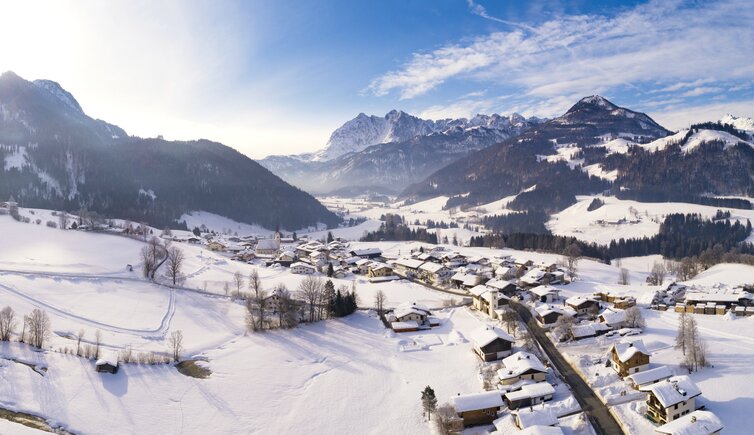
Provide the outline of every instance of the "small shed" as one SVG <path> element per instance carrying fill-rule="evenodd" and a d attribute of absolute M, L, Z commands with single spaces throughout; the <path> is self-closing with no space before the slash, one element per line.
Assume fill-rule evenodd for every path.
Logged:
<path fill-rule="evenodd" d="M 97 372 L 102 372 L 114 374 L 118 371 L 118 356 L 117 352 L 113 351 L 105 350 L 101 350 L 100 355 L 98 359 L 95 364 L 95 368 Z"/>

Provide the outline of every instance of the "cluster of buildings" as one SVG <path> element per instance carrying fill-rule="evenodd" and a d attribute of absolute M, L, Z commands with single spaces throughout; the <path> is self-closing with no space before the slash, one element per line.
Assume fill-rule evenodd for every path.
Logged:
<path fill-rule="evenodd" d="M 497 356 L 506 355 L 501 361 L 503 366 L 497 371 L 498 384 L 496 389 L 479 393 L 461 395 L 451 398 L 455 411 L 465 427 L 483 424 L 494 424 L 499 434 L 512 432 L 529 433 L 562 434 L 556 414 L 547 403 L 553 400 L 555 388 L 545 380 L 549 370 L 536 355 L 525 351 L 519 351 L 511 354 L 510 348 L 501 347 L 497 349 Z M 475 343 L 475 351 L 486 342 L 494 343 L 501 339 L 506 340 L 505 333 L 494 328 L 489 327 L 476 332 L 472 339 Z"/>
<path fill-rule="evenodd" d="M 18 204 L 12 195 L 9 200 L 4 202 L 0 202 L 0 215 L 10 214 L 13 210 L 18 210 Z"/>
<path fill-rule="evenodd" d="M 666 365 L 650 368 L 651 354 L 646 348 L 642 340 L 630 342 L 614 343 L 609 349 L 607 364 L 634 389 L 646 393 L 646 417 L 659 426 L 654 430 L 664 434 L 685 434 L 689 433 L 706 435 L 719 433 L 723 427 L 718 417 L 712 412 L 697 408 L 697 399 L 702 393 L 698 386 L 687 376 L 674 376 L 671 369 Z"/>
<path fill-rule="evenodd" d="M 724 315 L 729 312 L 741 317 L 754 315 L 754 289 L 749 287 L 730 287 L 720 284 L 708 288 L 688 287 L 681 285 L 673 284 L 665 291 L 661 302 L 652 307 L 662 311 L 667 311 L 670 306 L 675 312 L 682 313 L 714 315 Z"/>

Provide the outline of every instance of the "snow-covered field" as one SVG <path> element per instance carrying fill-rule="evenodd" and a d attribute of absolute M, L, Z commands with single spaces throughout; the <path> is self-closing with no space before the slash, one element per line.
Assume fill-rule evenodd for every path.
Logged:
<path fill-rule="evenodd" d="M 431 307 L 442 320 L 442 326 L 433 330 L 397 335 L 385 331 L 380 321 L 364 310 L 350 317 L 260 334 L 245 334 L 243 304 L 225 297 L 224 287 L 237 271 L 246 276 L 256 269 L 267 291 L 280 283 L 295 291 L 303 277 L 291 274 L 287 269 L 240 263 L 196 245 L 180 244 L 187 256 L 185 289 L 172 289 L 143 280 L 138 272 L 138 255 L 142 242 L 118 236 L 52 229 L 41 225 L 17 223 L 8 216 L 0 216 L 0 233 L 7 235 L 0 256 L 0 307 L 11 305 L 19 317 L 38 307 L 49 313 L 53 333 L 48 352 L 35 352 L 18 342 L 0 344 L 0 407 L 36 414 L 77 433 L 144 433 L 286 433 L 304 430 L 314 433 L 430 433 L 430 426 L 422 418 L 418 396 L 425 385 L 432 385 L 442 403 L 454 395 L 481 391 L 480 364 L 465 337 L 484 322 L 468 308 L 443 308 L 459 297 L 405 281 L 372 284 L 359 276 L 333 280 L 336 286 L 351 286 L 354 279 L 361 306 L 370 306 L 378 289 L 387 294 L 387 307 L 414 300 Z M 701 316 L 699 327 L 709 344 L 713 367 L 692 376 L 702 389 L 706 404 L 724 420 L 726 431 L 746 428 L 747 422 L 733 419 L 750 406 L 754 391 L 747 381 L 746 362 L 754 353 L 754 319 L 723 320 L 722 316 Z M 93 371 L 93 362 L 56 351 L 75 347 L 75 335 L 83 328 L 85 343 L 92 343 L 96 331 L 101 331 L 103 347 L 116 350 L 131 346 L 134 351 L 166 352 L 169 332 L 183 330 L 186 357 L 198 357 L 213 372 L 207 380 L 182 376 L 172 365 L 125 364 L 117 375 L 102 375 Z M 644 306 L 658 288 L 643 284 L 656 256 L 623 259 L 621 265 L 630 271 L 631 286 L 616 286 L 619 267 L 583 259 L 579 264 L 579 280 L 560 287 L 565 297 L 607 289 L 633 295 Z M 653 362 L 678 364 L 678 352 L 668 347 L 674 338 L 675 313 L 646 312 L 649 326 L 643 337 L 657 354 Z M 731 285 L 754 281 L 754 266 L 717 265 L 689 282 L 706 287 L 722 282 Z M 560 255 L 454 246 L 461 254 L 492 256 L 507 255 L 524 256 L 536 262 L 558 262 Z M 427 244 L 388 241 L 372 243 L 353 242 L 351 248 L 379 247 L 387 257 L 398 257 Z M 444 202 L 439 200 L 401 207 L 413 216 L 442 220 Z M 606 342 L 564 347 L 576 361 L 584 354 L 599 353 Z M 364 225 L 379 225 L 378 216 L 392 208 L 376 209 L 373 204 L 358 212 L 353 202 L 354 213 L 374 214 Z M 569 434 L 579 432 L 582 423 L 576 415 L 560 421 Z M 0 420 L 0 432 L 21 433 L 13 430 L 16 425 Z M 47 368 L 43 375 L 21 362 Z M 133 263 L 135 271 L 129 273 L 124 265 Z M 485 207 L 504 207 L 503 200 Z M 338 231 L 358 231 L 349 227 Z"/>

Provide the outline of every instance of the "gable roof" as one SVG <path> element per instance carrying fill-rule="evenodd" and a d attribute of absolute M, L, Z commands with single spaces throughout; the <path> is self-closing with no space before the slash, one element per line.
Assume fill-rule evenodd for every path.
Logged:
<path fill-rule="evenodd" d="M 547 382 L 539 382 L 537 383 L 523 385 L 519 391 L 505 393 L 505 397 L 510 401 L 515 401 L 530 398 L 541 397 L 554 394 L 555 392 L 554 387 Z"/>
<path fill-rule="evenodd" d="M 670 422 L 655 429 L 655 431 L 663 434 L 678 435 L 709 435 L 722 430 L 724 426 L 721 421 L 714 413 L 707 411 L 697 410 Z"/>
<path fill-rule="evenodd" d="M 567 305 L 574 307 L 579 307 L 585 304 L 593 304 L 598 302 L 595 299 L 591 297 L 582 296 L 573 296 L 569 298 L 565 301 Z"/>
<path fill-rule="evenodd" d="M 502 360 L 504 367 L 498 370 L 498 376 L 501 380 L 516 377 L 530 370 L 533 370 L 546 373 L 547 369 L 539 359 L 534 355 L 525 351 L 519 351 L 507 357 Z"/>
<path fill-rule="evenodd" d="M 548 285 L 539 285 L 541 286 L 534 287 L 529 290 L 531 292 L 540 297 L 545 296 L 550 294 L 554 294 L 557 295 L 560 291 L 560 289 L 557 289 Z"/>
<path fill-rule="evenodd" d="M 417 314 L 422 316 L 426 316 L 431 314 L 429 309 L 425 305 L 415 303 L 403 303 L 397 306 L 393 312 L 394 315 L 398 318 L 400 318 L 410 314 Z"/>
<path fill-rule="evenodd" d="M 549 406 L 541 409 L 519 409 L 516 413 L 517 420 L 521 428 L 527 428 L 533 426 L 552 426 L 558 424 L 558 420 L 553 411 Z"/>
<path fill-rule="evenodd" d="M 493 408 L 498 408 L 504 405 L 501 393 L 498 391 L 488 391 L 486 392 L 462 395 L 453 397 L 453 402 L 456 412 L 465 412 L 469 411 Z"/>
<path fill-rule="evenodd" d="M 603 312 L 599 314 L 599 318 L 609 325 L 615 325 L 620 323 L 625 322 L 626 318 L 625 310 L 607 307 Z"/>
<path fill-rule="evenodd" d="M 438 263 L 426 262 L 420 266 L 419 265 L 419 269 L 432 273 L 437 273 L 444 269 L 448 269 L 443 265 Z"/>
<path fill-rule="evenodd" d="M 672 377 L 664 381 L 648 385 L 639 389 L 642 391 L 647 391 L 654 395 L 663 407 L 667 408 L 681 402 L 688 400 L 701 394 L 701 391 L 695 383 L 686 375 Z"/>
<path fill-rule="evenodd" d="M 646 348 L 642 340 L 635 340 L 637 341 L 630 342 L 614 343 L 610 348 L 609 353 L 615 350 L 618 357 L 619 361 L 626 362 L 636 354 L 641 353 L 648 356 L 651 355 L 649 351 Z"/>
<path fill-rule="evenodd" d="M 629 379 L 636 385 L 641 386 L 661 380 L 669 378 L 673 376 L 671 369 L 667 366 L 663 365 L 652 369 L 632 374 L 626 377 Z"/>
<path fill-rule="evenodd" d="M 516 340 L 501 329 L 495 327 L 487 326 L 474 331 L 470 334 L 470 338 L 477 347 L 485 347 L 497 339 L 501 339 L 512 343 Z"/>
<path fill-rule="evenodd" d="M 118 366 L 118 353 L 114 351 L 110 350 L 102 350 L 101 348 L 99 357 L 95 364 L 97 367 L 104 364 L 108 364 L 112 366 Z"/>
<path fill-rule="evenodd" d="M 492 279 L 485 284 L 489 287 L 491 287 L 500 290 L 502 290 L 510 286 L 515 286 L 514 284 L 508 281 L 500 279 Z"/>
<path fill-rule="evenodd" d="M 369 255 L 381 255 L 383 251 L 379 248 L 373 247 L 374 248 L 354 249 L 350 251 L 351 254 L 356 256 Z"/>
<path fill-rule="evenodd" d="M 483 284 L 480 284 L 468 290 L 470 294 L 477 297 L 481 297 L 484 294 L 490 291 L 490 288 Z"/>

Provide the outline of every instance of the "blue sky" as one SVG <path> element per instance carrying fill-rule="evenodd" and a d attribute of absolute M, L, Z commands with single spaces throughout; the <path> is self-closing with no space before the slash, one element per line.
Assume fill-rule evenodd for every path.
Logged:
<path fill-rule="evenodd" d="M 628 108 L 645 111 L 672 130 L 694 121 L 716 119 L 726 113 L 754 117 L 754 2 L 738 0 L 716 2 L 554 1 L 531 2 L 482 0 L 372 1 L 179 1 L 117 0 L 105 2 L 33 1 L 4 2 L 0 19 L 0 70 L 13 70 L 27 79 L 48 78 L 57 81 L 74 94 L 89 115 L 117 123 L 133 134 L 177 139 L 208 138 L 223 142 L 255 158 L 267 155 L 311 151 L 323 147 L 331 131 L 360 112 L 381 115 L 394 108 L 430 118 L 470 116 L 476 113 L 518 113 L 547 117 L 558 116 L 582 96 L 599 93 Z"/>

